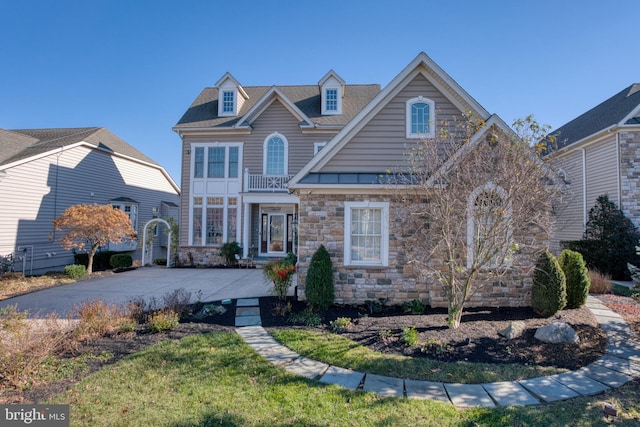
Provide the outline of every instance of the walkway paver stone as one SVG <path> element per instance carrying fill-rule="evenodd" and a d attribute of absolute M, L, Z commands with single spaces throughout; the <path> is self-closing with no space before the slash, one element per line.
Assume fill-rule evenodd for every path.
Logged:
<path fill-rule="evenodd" d="M 316 379 L 321 376 L 326 372 L 330 365 L 320 362 L 304 357 L 300 357 L 295 359 L 290 363 L 283 367 L 289 372 L 309 379 Z"/>
<path fill-rule="evenodd" d="M 238 299 L 236 305 L 236 331 L 256 352 L 273 364 L 283 366 L 288 372 L 310 379 L 317 379 L 324 384 L 333 384 L 352 390 L 363 389 L 383 396 L 433 400 L 452 403 L 457 407 L 480 407 L 537 405 L 541 401 L 552 402 L 568 399 L 582 395 L 594 395 L 611 388 L 617 388 L 636 377 L 640 377 L 640 343 L 624 320 L 594 297 L 589 296 L 587 306 L 594 314 L 607 336 L 608 346 L 605 355 L 597 361 L 574 372 L 518 381 L 509 381 L 479 384 L 454 384 L 403 379 L 360 372 L 330 365 L 303 357 L 277 342 L 261 325 L 259 298 Z"/>
<path fill-rule="evenodd" d="M 366 391 L 374 392 L 382 396 L 391 397 L 404 397 L 404 381 L 398 378 L 379 375 L 371 374 L 367 374 L 364 381 L 363 390 Z"/>
<path fill-rule="evenodd" d="M 610 388 L 610 387 L 583 374 L 575 371 L 551 376 L 554 379 L 582 395 L 593 395 L 598 394 Z"/>
<path fill-rule="evenodd" d="M 449 403 L 450 401 L 443 383 L 427 381 L 414 380 L 404 379 L 406 395 L 408 398 L 426 400 L 435 400 Z"/>
<path fill-rule="evenodd" d="M 358 388 L 365 375 L 364 373 L 338 367 L 332 366 L 331 365 L 320 379 L 320 382 L 328 384 L 333 384 L 341 386 L 348 389 L 355 390 Z"/>
<path fill-rule="evenodd" d="M 444 386 L 449 396 L 452 403 L 457 407 L 475 407 L 479 406 L 484 407 L 494 407 L 495 403 L 481 384 L 469 384 L 445 383 Z"/>
<path fill-rule="evenodd" d="M 533 394 L 546 402 L 551 402 L 573 398 L 579 396 L 579 394 L 573 390 L 550 377 L 541 377 L 537 378 L 518 381 L 520 384 Z"/>
<path fill-rule="evenodd" d="M 522 406 L 535 405 L 541 402 L 518 383 L 514 381 L 506 381 L 502 382 L 487 383 L 482 385 L 496 403 L 501 406 Z"/>
<path fill-rule="evenodd" d="M 632 380 L 632 377 L 614 370 L 609 369 L 600 365 L 591 364 L 576 371 L 575 372 L 585 375 L 610 387 L 615 388 L 619 387 Z"/>

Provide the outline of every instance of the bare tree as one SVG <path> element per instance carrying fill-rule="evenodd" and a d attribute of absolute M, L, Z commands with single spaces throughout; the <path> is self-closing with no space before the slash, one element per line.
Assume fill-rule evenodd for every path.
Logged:
<path fill-rule="evenodd" d="M 539 149 L 534 143 L 540 140 L 545 129 L 529 117 L 514 124 L 524 140 L 494 117 L 487 123 L 470 116 L 464 116 L 451 122 L 440 123 L 435 137 L 421 140 L 407 150 L 407 169 L 395 177 L 396 194 L 405 213 L 407 236 L 406 242 L 408 263 L 421 279 L 440 284 L 446 296 L 448 307 L 448 325 L 452 328 L 459 327 L 464 305 L 482 288 L 497 281 L 529 276 L 538 252 L 547 247 L 552 203 L 550 184 L 554 182 L 548 169 L 539 158 Z"/>

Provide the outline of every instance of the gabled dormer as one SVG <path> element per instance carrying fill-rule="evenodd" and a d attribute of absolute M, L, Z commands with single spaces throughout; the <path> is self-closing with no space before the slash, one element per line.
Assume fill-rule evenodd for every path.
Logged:
<path fill-rule="evenodd" d="M 321 94 L 321 115 L 337 115 L 342 114 L 342 101 L 344 96 L 345 82 L 335 71 L 331 70 L 318 82 Z"/>
<path fill-rule="evenodd" d="M 237 116 L 248 96 L 237 80 L 228 72 L 214 85 L 218 88 L 218 117 L 232 117 Z"/>

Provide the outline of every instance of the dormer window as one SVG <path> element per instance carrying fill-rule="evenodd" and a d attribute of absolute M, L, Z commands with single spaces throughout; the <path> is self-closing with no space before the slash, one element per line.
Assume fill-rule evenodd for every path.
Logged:
<path fill-rule="evenodd" d="M 421 96 L 407 100 L 406 102 L 406 138 L 412 139 L 421 138 L 433 138 L 435 135 L 435 102 L 429 99 Z"/>
<path fill-rule="evenodd" d="M 218 117 L 231 117 L 238 116 L 244 102 L 249 97 L 234 77 L 229 73 L 227 73 L 215 84 L 219 91 L 218 108 Z"/>
<path fill-rule="evenodd" d="M 330 70 L 319 82 L 321 97 L 321 114 L 326 115 L 337 115 L 342 114 L 342 100 L 344 95 L 345 81 L 332 70 Z"/>
<path fill-rule="evenodd" d="M 228 91 L 223 91 L 222 108 L 222 112 L 224 113 L 228 113 L 233 114 L 235 110 L 234 105 L 235 104 L 234 99 L 235 101 L 234 91 L 226 90 Z"/>

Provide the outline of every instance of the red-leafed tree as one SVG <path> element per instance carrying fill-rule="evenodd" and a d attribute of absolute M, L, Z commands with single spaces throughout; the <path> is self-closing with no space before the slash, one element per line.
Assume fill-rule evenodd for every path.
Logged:
<path fill-rule="evenodd" d="M 72 206 L 67 209 L 57 218 L 53 222 L 55 230 L 65 232 L 61 240 L 62 247 L 67 250 L 73 249 L 88 250 L 88 263 L 87 272 L 92 274 L 93 258 L 99 247 L 111 243 L 119 243 L 123 241 L 137 239 L 136 232 L 132 227 L 130 219 L 126 213 L 109 205 L 94 204 L 90 205 L 81 204 Z"/>

